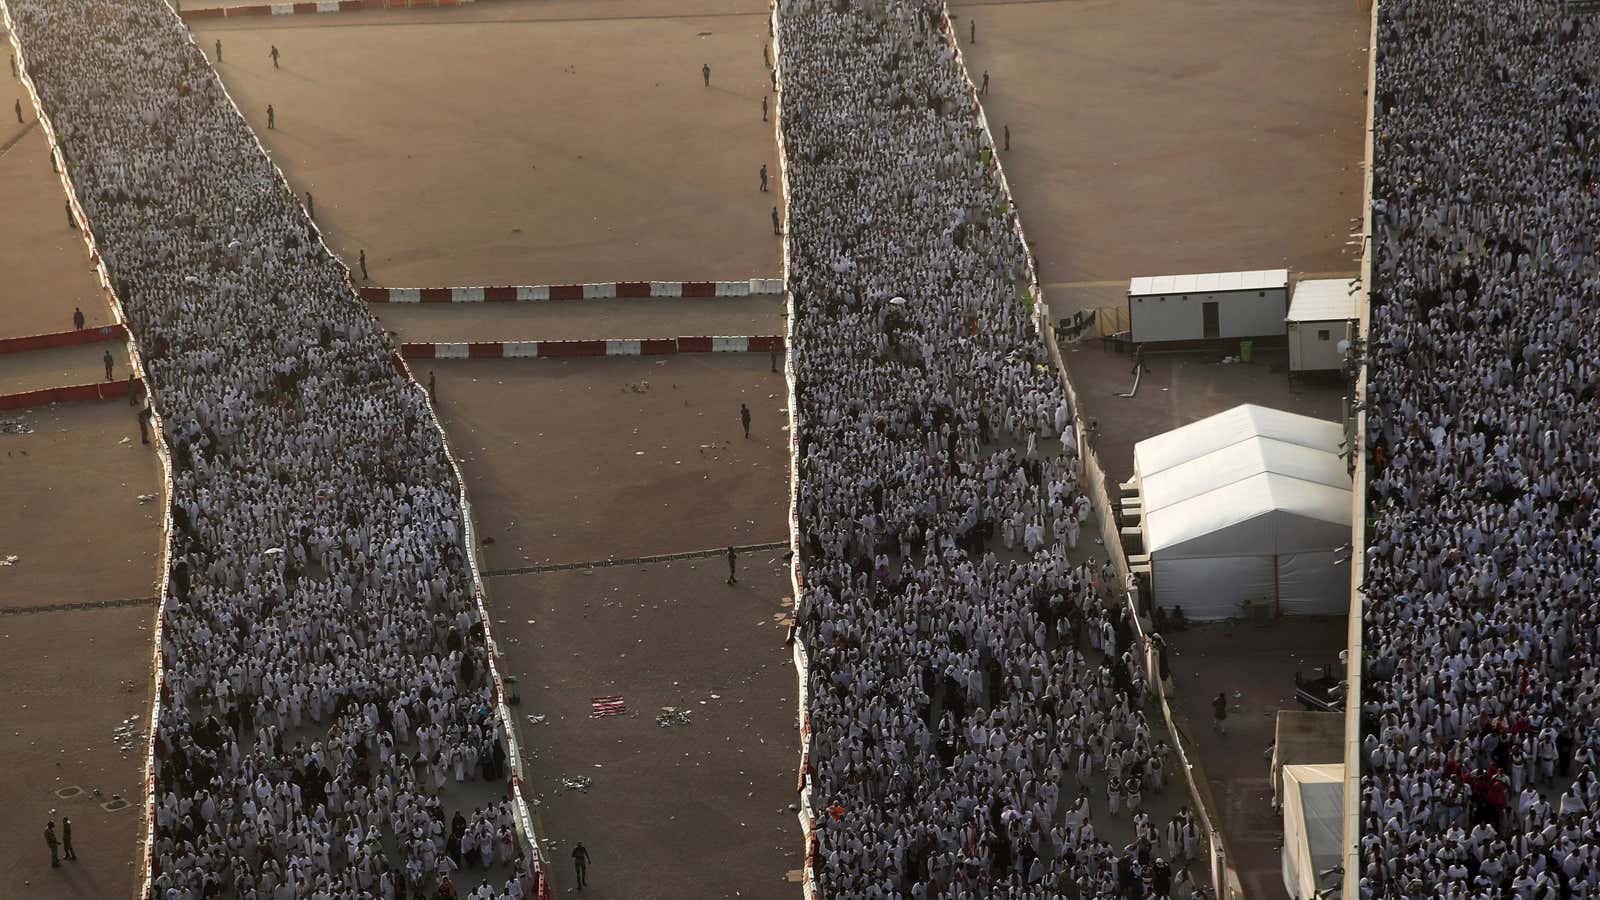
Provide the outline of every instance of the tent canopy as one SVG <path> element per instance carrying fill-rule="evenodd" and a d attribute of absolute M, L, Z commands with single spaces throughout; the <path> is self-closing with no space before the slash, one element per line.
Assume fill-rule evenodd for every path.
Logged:
<path fill-rule="evenodd" d="M 1351 480 L 1337 450 L 1344 433 L 1339 424 L 1253 405 L 1244 405 L 1137 443 L 1134 462 L 1144 511 L 1145 550 L 1153 559 L 1248 555 L 1263 556 L 1326 550 L 1348 543 L 1352 518 Z"/>
<path fill-rule="evenodd" d="M 1339 865 L 1342 839 L 1343 814 L 1344 769 L 1342 764 L 1290 765 L 1283 767 L 1284 791 L 1283 816 L 1285 838 L 1282 853 L 1283 878 L 1288 894 L 1296 900 L 1313 900 L 1319 885 L 1318 873 Z M 1338 885 L 1338 878 L 1321 879 L 1321 888 Z"/>

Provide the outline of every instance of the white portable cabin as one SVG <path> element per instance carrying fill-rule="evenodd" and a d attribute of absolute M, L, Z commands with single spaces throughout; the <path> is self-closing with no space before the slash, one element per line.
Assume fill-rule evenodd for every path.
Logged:
<path fill-rule="evenodd" d="M 1136 343 L 1250 338 L 1284 335 L 1288 305 L 1289 271 L 1285 269 L 1222 273 L 1131 278 L 1128 291 L 1128 305 L 1132 340 Z"/>
<path fill-rule="evenodd" d="M 1167 609 L 1182 605 L 1186 619 L 1207 621 L 1241 616 L 1251 607 L 1266 607 L 1284 615 L 1342 615 L 1349 608 L 1349 560 L 1338 551 L 1351 541 L 1352 483 L 1338 450 L 1344 431 L 1339 424 L 1254 405 L 1243 405 L 1136 443 L 1134 469 L 1142 516 L 1138 527 L 1150 569 L 1155 604 Z"/>
<path fill-rule="evenodd" d="M 1339 342 L 1352 339 L 1355 335 L 1359 315 L 1356 296 L 1350 289 L 1350 281 L 1343 279 L 1318 279 L 1302 281 L 1296 284 L 1286 320 L 1291 372 L 1333 370 L 1343 367 L 1345 355 Z"/>

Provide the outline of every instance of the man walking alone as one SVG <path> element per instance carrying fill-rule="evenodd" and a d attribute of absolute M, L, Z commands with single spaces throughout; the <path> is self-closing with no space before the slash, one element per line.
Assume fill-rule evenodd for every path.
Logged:
<path fill-rule="evenodd" d="M 574 865 L 577 882 L 577 886 L 580 891 L 587 886 L 587 867 L 590 861 L 590 855 L 582 843 L 578 841 L 571 853 Z"/>

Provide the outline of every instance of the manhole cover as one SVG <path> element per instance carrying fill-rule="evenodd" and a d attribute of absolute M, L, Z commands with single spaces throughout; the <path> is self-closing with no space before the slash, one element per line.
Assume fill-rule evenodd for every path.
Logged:
<path fill-rule="evenodd" d="M 58 798 L 65 799 L 69 799 L 83 794 L 83 788 L 76 786 L 67 786 L 57 789 L 54 793 Z"/>
<path fill-rule="evenodd" d="M 121 799 L 116 799 L 101 804 L 101 808 L 106 811 L 113 812 L 121 810 L 130 806 L 128 801 Z"/>

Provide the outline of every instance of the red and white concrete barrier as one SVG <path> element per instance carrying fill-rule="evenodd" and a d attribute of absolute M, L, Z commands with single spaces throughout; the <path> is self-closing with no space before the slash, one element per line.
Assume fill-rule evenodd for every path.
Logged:
<path fill-rule="evenodd" d="M 691 298 L 736 297 L 767 294 L 782 294 L 783 278 L 752 278 L 747 280 L 690 282 L 674 281 L 649 281 L 513 286 L 406 288 L 365 287 L 358 288 L 361 298 L 370 303 L 446 303 L 517 302 L 602 299 Z"/>
<path fill-rule="evenodd" d="M 50 388 L 18 393 L 0 395 L 0 410 L 9 410 L 35 408 L 57 403 L 101 400 L 127 396 L 130 386 L 128 379 L 114 380 L 89 384 Z M 135 379 L 134 384 L 143 384 L 139 379 Z"/>
<path fill-rule="evenodd" d="M 186 21 L 220 18 L 234 18 L 342 12 L 380 9 L 431 8 L 454 7 L 474 2 L 474 0 L 314 0 L 314 2 L 299 2 L 260 4 L 226 7 L 213 7 L 182 10 L 178 15 Z"/>
<path fill-rule="evenodd" d="M 466 342 L 409 342 L 400 344 L 400 355 L 406 359 L 494 359 L 664 355 L 682 353 L 728 353 L 784 351 L 783 336 L 694 336 L 677 338 L 586 340 Z"/>
<path fill-rule="evenodd" d="M 0 354 L 7 354 L 128 339 L 127 328 L 121 322 L 106 326 L 4 339 L 0 339 Z"/>

